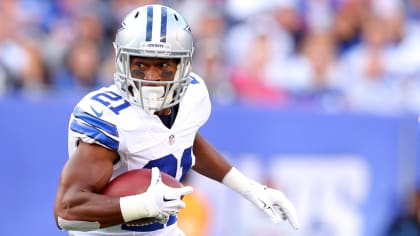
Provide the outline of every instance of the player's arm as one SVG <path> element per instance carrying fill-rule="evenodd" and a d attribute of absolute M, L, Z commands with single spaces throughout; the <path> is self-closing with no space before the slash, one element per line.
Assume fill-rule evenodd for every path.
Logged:
<path fill-rule="evenodd" d="M 111 197 L 99 194 L 98 193 L 105 187 L 112 175 L 114 161 L 119 156 L 116 152 L 97 145 L 80 142 L 77 149 L 62 170 L 55 202 L 54 210 L 55 218 L 59 227 L 65 229 L 73 228 L 83 230 L 91 230 L 123 223 L 123 219 L 120 208 L 119 198 Z"/>
<path fill-rule="evenodd" d="M 193 150 L 194 154 L 196 157 L 196 162 L 193 168 L 194 170 L 203 175 L 220 182 L 239 193 L 271 217 L 276 224 L 282 220 L 288 220 L 294 229 L 298 229 L 299 228 L 295 211 L 293 204 L 279 191 L 260 184 L 254 180 L 250 179 L 229 164 L 218 151 L 214 148 L 198 133 L 194 141 Z"/>
<path fill-rule="evenodd" d="M 180 188 L 170 188 L 161 181 L 160 173 L 157 168 L 152 168 L 151 183 L 146 192 L 117 198 L 100 194 L 112 176 L 114 162 L 118 156 L 116 152 L 102 147 L 98 145 L 81 142 L 73 155 L 66 164 L 62 172 L 55 203 L 54 212 L 58 227 L 65 230 L 88 231 L 133 221 L 139 219 L 152 217 L 159 219 L 161 223 L 165 223 L 169 216 L 177 213 L 179 208 L 185 208 L 185 203 L 181 200 L 181 196 L 192 192 L 192 188 L 187 186 Z"/>
<path fill-rule="evenodd" d="M 232 168 L 231 164 L 209 143 L 199 134 L 197 134 L 193 145 L 193 152 L 196 157 L 196 162 L 193 168 L 194 170 L 203 175 L 216 181 L 221 182 L 225 176 Z"/>

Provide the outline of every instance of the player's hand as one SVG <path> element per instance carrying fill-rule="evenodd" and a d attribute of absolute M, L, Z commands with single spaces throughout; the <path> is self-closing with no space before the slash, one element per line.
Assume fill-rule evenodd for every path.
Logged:
<path fill-rule="evenodd" d="M 170 215 L 177 215 L 179 210 L 185 208 L 185 202 L 181 200 L 181 196 L 191 193 L 193 190 L 191 186 L 187 186 L 179 188 L 174 188 L 170 187 L 163 183 L 161 177 L 160 172 L 158 168 L 152 168 L 151 183 L 146 192 L 145 193 L 153 199 L 154 206 L 151 206 L 152 211 L 150 212 L 150 216 L 161 218 L 161 222 L 166 222 Z"/>
<path fill-rule="evenodd" d="M 267 215 L 269 215 L 274 223 L 278 223 L 282 220 L 288 220 L 292 227 L 296 230 L 299 228 L 299 224 L 297 221 L 296 210 L 292 203 L 285 197 L 283 193 L 275 189 L 269 188 L 256 182 L 251 184 L 250 188 L 245 192 L 243 194 L 246 198 L 259 208 L 263 210 Z"/>

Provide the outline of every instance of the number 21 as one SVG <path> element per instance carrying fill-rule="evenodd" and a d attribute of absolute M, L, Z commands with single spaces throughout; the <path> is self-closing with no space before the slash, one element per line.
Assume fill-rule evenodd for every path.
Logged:
<path fill-rule="evenodd" d="M 99 102 L 110 109 L 112 111 L 116 114 L 119 114 L 120 111 L 130 106 L 130 103 L 122 98 L 123 97 L 119 95 L 114 92 L 110 91 L 106 91 L 106 92 L 95 94 L 91 99 Z M 118 100 L 123 100 L 122 103 L 116 106 L 110 106 L 112 101 L 113 102 L 120 101 Z"/>

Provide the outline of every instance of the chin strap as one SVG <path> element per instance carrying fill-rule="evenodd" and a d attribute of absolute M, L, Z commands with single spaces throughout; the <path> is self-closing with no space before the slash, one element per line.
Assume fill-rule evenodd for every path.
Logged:
<path fill-rule="evenodd" d="M 143 109 L 150 114 L 154 114 L 161 107 L 162 107 L 163 100 L 165 99 L 164 94 L 165 96 L 165 88 L 162 86 L 142 86 L 141 89 L 142 98 Z"/>

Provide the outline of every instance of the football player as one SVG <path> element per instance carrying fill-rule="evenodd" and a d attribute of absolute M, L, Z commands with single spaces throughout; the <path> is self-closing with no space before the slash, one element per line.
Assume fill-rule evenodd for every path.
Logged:
<path fill-rule="evenodd" d="M 57 192 L 54 209 L 55 219 L 58 227 L 76 235 L 183 235 L 176 223 L 178 210 L 186 206 L 180 197 L 193 191 L 191 187 L 172 188 L 161 182 L 160 171 L 170 174 L 180 181 L 190 169 L 221 183 L 237 192 L 261 209 L 276 223 L 287 219 L 293 228 L 299 228 L 294 207 L 280 191 L 266 187 L 248 178 L 230 164 L 197 131 L 209 118 L 211 107 L 207 88 L 202 78 L 191 72 L 193 49 L 193 39 L 189 25 L 179 13 L 168 7 L 160 5 L 147 5 L 135 9 L 125 17 L 116 34 L 114 45 L 116 53 L 116 63 L 115 83 L 87 94 L 75 107 L 69 122 L 68 148 L 70 157 L 62 171 Z M 117 176 L 131 169 L 152 168 L 151 182 L 146 192 L 118 198 L 100 194 L 107 183 Z M 140 226 L 126 223 L 149 217 L 158 218 L 158 222 Z"/>

